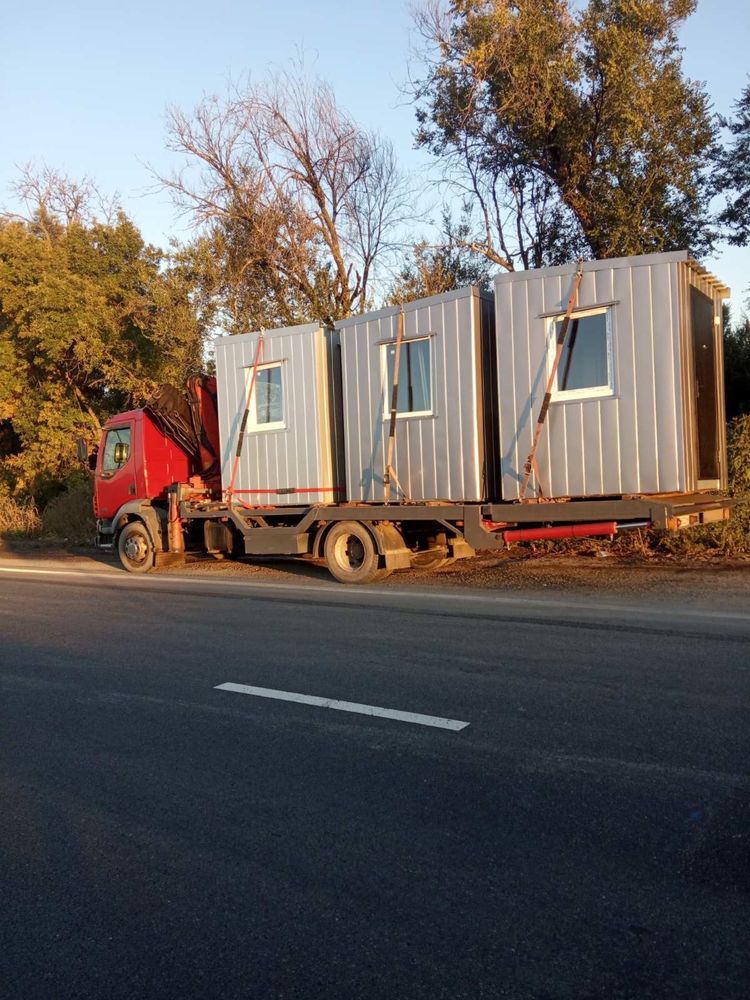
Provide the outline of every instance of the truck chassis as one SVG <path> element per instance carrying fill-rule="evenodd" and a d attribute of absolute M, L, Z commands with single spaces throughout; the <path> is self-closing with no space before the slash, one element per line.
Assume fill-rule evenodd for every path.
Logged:
<path fill-rule="evenodd" d="M 504 503 L 407 503 L 329 504 L 297 506 L 257 506 L 211 499 L 183 483 L 170 488 L 168 504 L 136 502 L 124 505 L 109 525 L 100 526 L 100 544 L 117 548 L 124 567 L 136 573 L 183 559 L 187 548 L 217 555 L 294 556 L 323 559 L 335 579 L 347 583 L 369 583 L 397 569 L 437 567 L 447 560 L 471 557 L 478 550 L 496 550 L 518 541 L 587 536 L 612 537 L 620 531 L 638 528 L 655 528 L 669 531 L 728 519 L 733 501 L 703 493 Z"/>

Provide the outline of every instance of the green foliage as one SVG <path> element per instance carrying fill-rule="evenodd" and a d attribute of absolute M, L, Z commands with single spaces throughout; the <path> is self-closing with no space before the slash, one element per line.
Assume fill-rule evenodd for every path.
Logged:
<path fill-rule="evenodd" d="M 649 541 L 654 551 L 689 555 L 697 555 L 701 550 L 729 556 L 750 554 L 750 415 L 742 415 L 730 422 L 727 429 L 728 481 L 728 492 L 737 502 L 728 521 L 703 527 L 693 528 L 674 533 L 652 533 Z"/>
<path fill-rule="evenodd" d="M 729 311 L 725 308 L 724 323 L 724 357 L 726 412 L 729 420 L 741 415 L 750 413 L 750 321 L 744 317 L 736 326 L 732 326 L 729 320 Z"/>
<path fill-rule="evenodd" d="M 738 245 L 746 245 L 750 240 L 750 85 L 747 85 L 735 105 L 736 118 L 729 121 L 722 119 L 722 125 L 729 130 L 734 139 L 718 156 L 718 166 L 715 182 L 719 191 L 724 192 L 726 199 L 726 205 L 719 217 L 719 221 L 728 228 L 728 242 Z"/>
<path fill-rule="evenodd" d="M 504 230 L 501 213 L 484 212 L 483 222 L 494 225 L 494 241 L 484 240 L 488 257 L 511 268 L 519 254 L 526 266 L 530 244 L 534 263 L 550 263 L 562 247 L 569 260 L 585 245 L 598 258 L 689 247 L 696 255 L 709 249 L 713 237 L 708 217 L 709 179 L 705 166 L 715 147 L 716 129 L 703 88 L 683 76 L 677 34 L 680 24 L 694 11 L 697 0 L 589 0 L 584 6 L 565 0 L 452 0 L 447 19 L 423 15 L 420 25 L 438 54 L 418 90 L 419 142 L 455 168 L 462 160 L 468 187 L 501 198 L 512 213 L 513 233 Z"/>
<path fill-rule="evenodd" d="M 733 513 L 732 519 L 723 529 L 723 541 L 725 546 L 750 553 L 750 413 L 735 419 L 729 426 L 728 440 L 729 486 L 731 495 L 739 501 Z"/>
<path fill-rule="evenodd" d="M 94 437 L 109 414 L 142 402 L 160 381 L 178 381 L 202 364 L 203 328 L 192 304 L 190 275 L 183 265 L 170 265 L 160 251 L 146 245 L 134 224 L 120 211 L 111 222 L 54 217 L 42 204 L 28 221 L 0 222 L 0 468 L 16 490 L 36 495 L 48 481 L 62 480 L 75 465 L 75 437 Z"/>
<path fill-rule="evenodd" d="M 465 218 L 455 227 L 449 214 L 446 210 L 443 215 L 443 230 L 444 242 L 434 246 L 423 240 L 413 247 L 413 259 L 401 269 L 387 297 L 387 304 L 399 304 L 439 294 L 470 285 L 489 286 L 491 267 L 486 259 L 466 249 L 465 243 L 469 234 L 470 223 Z"/>
<path fill-rule="evenodd" d="M 226 334 L 239 333 L 282 326 L 291 326 L 309 321 L 316 305 L 300 296 L 295 286 L 287 284 L 283 272 L 274 267 L 272 256 L 279 248 L 271 249 L 260 242 L 251 225 L 241 220 L 232 219 L 213 223 L 191 243 L 177 250 L 177 258 L 191 276 L 196 292 L 195 302 L 199 302 L 207 317 Z"/>
<path fill-rule="evenodd" d="M 736 417 L 728 426 L 727 443 L 729 492 L 737 501 L 729 521 L 710 529 L 704 529 L 700 536 L 704 544 L 718 548 L 726 554 L 743 554 L 750 553 L 750 414 Z"/>

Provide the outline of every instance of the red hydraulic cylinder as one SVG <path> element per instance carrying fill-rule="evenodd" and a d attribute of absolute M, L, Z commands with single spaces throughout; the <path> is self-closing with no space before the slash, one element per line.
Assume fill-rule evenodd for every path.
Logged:
<path fill-rule="evenodd" d="M 503 538 L 508 543 L 512 542 L 602 536 L 615 536 L 617 529 L 616 521 L 610 522 L 587 523 L 579 524 L 555 525 L 546 527 L 513 529 L 503 531 Z"/>

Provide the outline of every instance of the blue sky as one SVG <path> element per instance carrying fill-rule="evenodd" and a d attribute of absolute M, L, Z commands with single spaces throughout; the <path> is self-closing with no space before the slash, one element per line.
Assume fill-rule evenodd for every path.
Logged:
<path fill-rule="evenodd" d="M 412 25 L 408 2 L 384 0 L 378 3 L 288 0 L 284 3 L 181 0 L 143 0 L 84 2 L 77 0 L 0 0 L 0 36 L 3 40 L 0 79 L 0 204 L 11 205 L 10 185 L 21 163 L 43 162 L 77 176 L 90 175 L 105 193 L 119 191 L 123 205 L 150 241 L 163 245 L 170 235 L 185 237 L 185 223 L 176 217 L 167 194 L 155 192 L 147 163 L 165 174 L 174 162 L 164 148 L 164 112 L 170 103 L 189 109 L 205 93 L 223 92 L 228 78 L 263 77 L 269 68 L 284 67 L 300 48 L 308 64 L 331 82 L 339 98 L 361 124 L 389 135 L 406 167 L 425 170 L 430 159 L 412 149 L 413 111 L 405 102 L 400 88 L 408 76 Z M 745 0 L 703 0 L 683 31 L 684 63 L 688 76 L 705 82 L 717 111 L 728 114 L 750 74 L 750 4 Z M 750 283 L 750 249 L 724 249 L 709 264 L 734 290 L 733 303 L 739 305 Z"/>

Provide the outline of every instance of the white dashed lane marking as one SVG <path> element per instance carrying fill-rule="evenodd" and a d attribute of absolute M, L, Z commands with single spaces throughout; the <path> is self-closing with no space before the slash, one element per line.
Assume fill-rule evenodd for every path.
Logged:
<path fill-rule="evenodd" d="M 469 726 L 469 722 L 445 718 L 332 699 L 227 682 L 216 686 L 216 689 L 249 695 L 257 697 L 297 703 L 374 717 L 385 718 L 403 722 L 455 731 L 460 731 Z"/>

